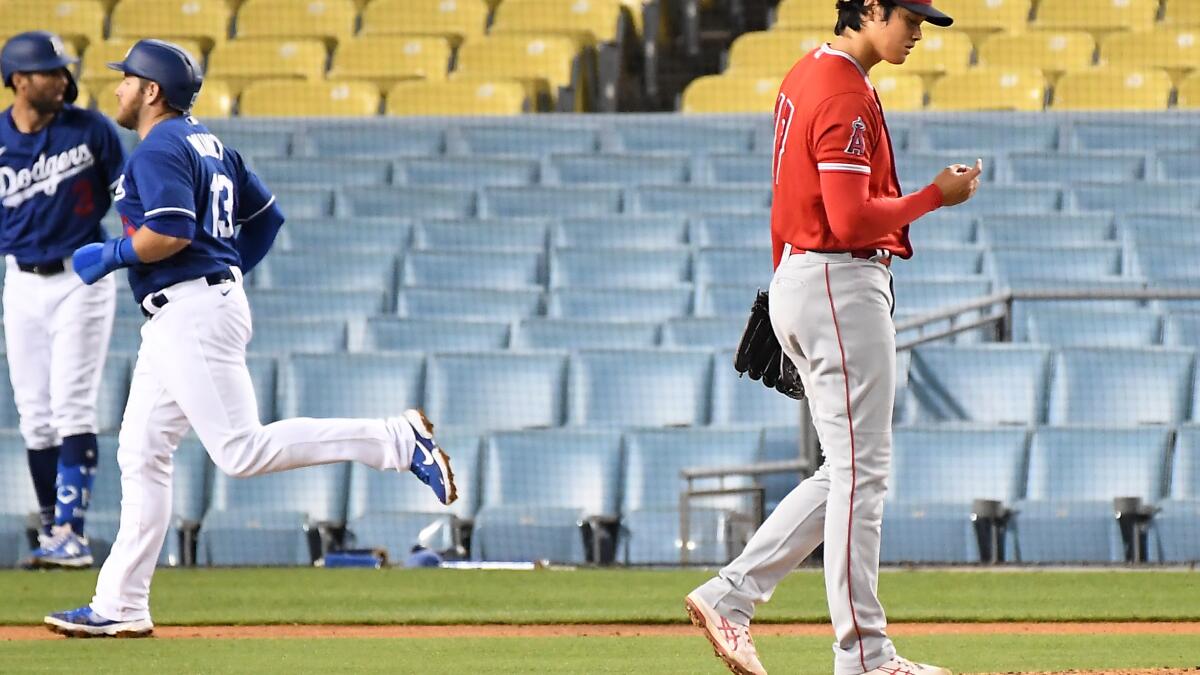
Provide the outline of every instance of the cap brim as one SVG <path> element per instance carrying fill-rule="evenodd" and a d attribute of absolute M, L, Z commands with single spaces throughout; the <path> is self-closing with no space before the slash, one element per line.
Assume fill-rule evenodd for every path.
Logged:
<path fill-rule="evenodd" d="M 125 62 L 109 62 L 106 64 L 108 69 L 114 70 L 120 72 L 125 72 Z"/>
<path fill-rule="evenodd" d="M 906 2 L 902 0 L 897 0 L 895 4 L 915 13 L 925 17 L 928 22 L 939 27 L 948 27 L 952 25 L 954 19 L 930 5 Z"/>

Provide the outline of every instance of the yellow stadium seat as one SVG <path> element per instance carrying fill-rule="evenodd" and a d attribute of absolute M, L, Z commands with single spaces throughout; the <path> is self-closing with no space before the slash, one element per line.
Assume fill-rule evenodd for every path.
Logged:
<path fill-rule="evenodd" d="M 331 45 L 353 34 L 357 12 L 352 0 L 245 0 L 236 17 L 236 34 L 238 38 L 321 38 Z"/>
<path fill-rule="evenodd" d="M 766 76 L 775 76 L 780 78 L 787 73 L 796 62 L 809 52 L 835 37 L 830 33 L 773 30 L 747 33 L 735 40 L 731 46 L 726 74 Z"/>
<path fill-rule="evenodd" d="M 918 76 L 890 73 L 876 77 L 872 77 L 872 81 L 880 98 L 884 111 L 912 111 L 924 109 L 924 91 L 922 78 Z"/>
<path fill-rule="evenodd" d="M 353 117 L 372 116 L 378 114 L 380 99 L 379 89 L 369 82 L 339 81 L 315 81 L 269 80 L 248 85 L 241 95 L 239 103 L 239 113 L 244 116 L 297 117 Z"/>
<path fill-rule="evenodd" d="M 233 40 L 215 47 L 209 57 L 206 75 L 227 80 L 234 91 L 239 91 L 248 82 L 263 79 L 319 79 L 323 77 L 326 58 L 325 45 L 319 40 Z"/>
<path fill-rule="evenodd" d="M 776 13 L 776 22 L 772 28 L 794 30 L 799 29 L 827 31 L 832 32 L 837 21 L 837 13 L 833 2 L 820 2 L 812 0 L 783 0 L 778 6 Z"/>
<path fill-rule="evenodd" d="M 682 94 L 681 111 L 685 113 L 748 113 L 773 112 L 781 81 L 773 77 L 761 77 L 730 75 L 711 75 L 697 78 L 688 85 Z"/>
<path fill-rule="evenodd" d="M 612 42 L 617 40 L 624 10 L 620 0 L 504 0 L 498 7 L 490 30 L 490 34 L 536 34 L 540 35 L 557 34 L 566 35 L 575 39 L 582 45 L 591 46 L 598 42 Z"/>
<path fill-rule="evenodd" d="M 1200 3 L 1195 0 L 1167 0 L 1163 20 L 1163 25 L 1171 27 L 1190 27 L 1195 28 L 1200 27 Z"/>
<path fill-rule="evenodd" d="M 1066 30 L 1085 30 L 1098 34 L 1115 31 L 1150 29 L 1154 24 L 1158 7 L 1158 0 L 1040 0 L 1033 25 L 1037 29 Z"/>
<path fill-rule="evenodd" d="M 111 17 L 110 38 L 134 38 L 151 37 L 170 40 L 184 38 L 202 41 L 206 53 L 215 44 L 223 42 L 227 39 L 230 21 L 230 12 L 224 0 L 122 0 L 114 9 Z"/>
<path fill-rule="evenodd" d="M 123 61 L 125 55 L 136 42 L 135 38 L 108 39 L 107 40 L 90 45 L 83 54 L 79 74 L 80 80 L 92 83 L 111 83 L 115 88 L 115 82 L 123 77 L 121 73 L 107 68 L 107 63 Z M 198 62 L 202 60 L 202 44 L 196 40 L 180 39 L 170 40 L 188 51 Z"/>
<path fill-rule="evenodd" d="M 1034 111 L 1043 109 L 1045 93 L 1045 81 L 1042 72 L 1036 69 L 975 68 L 963 73 L 948 75 L 938 80 L 931 89 L 930 108 L 936 110 L 1003 110 Z"/>
<path fill-rule="evenodd" d="M 954 18 L 953 28 L 975 35 L 999 32 L 1011 34 L 1022 33 L 1027 27 L 1031 9 L 1031 0 L 938 0 L 936 6 Z"/>
<path fill-rule="evenodd" d="M 1102 63 L 1117 66 L 1165 68 L 1176 70 L 1187 70 L 1200 67 L 1200 29 L 1156 30 L 1144 33 L 1127 33 L 1115 34 L 1107 38 L 1101 46 L 1100 57 Z"/>
<path fill-rule="evenodd" d="M 0 87 L 0 110 L 6 109 L 13 104 L 13 90 L 7 87 Z"/>
<path fill-rule="evenodd" d="M 371 36 L 345 41 L 337 48 L 329 75 L 333 79 L 369 80 L 385 88 L 401 80 L 418 79 L 441 81 L 446 79 L 452 50 L 447 40 L 441 37 L 403 37 Z"/>
<path fill-rule="evenodd" d="M 102 40 L 105 20 L 105 7 L 97 0 L 1 0 L 0 7 L 2 30 L 10 35 L 33 30 L 47 30 L 58 34 L 65 40 L 72 42 L 81 49 L 88 44 Z"/>
<path fill-rule="evenodd" d="M 576 111 L 585 110 L 582 93 L 583 78 L 576 66 L 577 47 L 572 39 L 559 36 L 538 37 L 532 36 L 500 35 L 467 42 L 459 49 L 456 69 L 452 76 L 456 78 L 474 80 L 514 79 L 525 82 L 535 97 L 547 96 L 552 105 L 558 101 L 560 89 L 575 86 Z"/>
<path fill-rule="evenodd" d="M 969 66 L 973 47 L 970 38 L 966 33 L 944 30 L 929 30 L 924 33 L 924 38 L 918 42 L 912 52 L 900 68 L 907 74 L 922 74 L 933 75 L 964 72 Z"/>
<path fill-rule="evenodd" d="M 1059 80 L 1055 88 L 1051 108 L 1058 110 L 1162 110 L 1167 108 L 1172 86 L 1169 76 L 1163 71 L 1151 69 L 1121 69 L 1113 68 L 1090 72 L 1068 73 Z"/>
<path fill-rule="evenodd" d="M 1177 93 L 1177 107 L 1184 109 L 1200 109 L 1200 72 L 1189 76 L 1180 82 Z"/>
<path fill-rule="evenodd" d="M 488 19 L 489 7 L 483 0 L 374 0 L 363 10 L 361 35 L 420 35 L 443 36 L 449 38 L 456 47 L 463 41 L 482 36 Z"/>
<path fill-rule="evenodd" d="M 227 117 L 231 114 L 234 98 L 227 83 L 220 80 L 214 80 L 206 78 L 192 110 L 192 114 L 201 118 Z M 106 82 L 104 91 L 94 90 L 97 109 L 110 117 L 115 116 L 117 109 L 117 100 L 115 94 L 116 82 Z"/>
<path fill-rule="evenodd" d="M 1093 63 L 1096 44 L 1092 35 L 1086 32 L 1061 32 L 1040 31 L 1019 35 L 996 35 L 984 42 L 979 52 L 979 66 L 1010 68 L 1038 68 L 1046 72 L 1063 72 L 1089 68 Z"/>
<path fill-rule="evenodd" d="M 513 81 L 477 82 L 460 81 L 436 82 L 410 81 L 399 83 L 388 91 L 385 111 L 387 115 L 397 116 L 446 115 L 517 115 L 531 110 L 525 87 Z"/>

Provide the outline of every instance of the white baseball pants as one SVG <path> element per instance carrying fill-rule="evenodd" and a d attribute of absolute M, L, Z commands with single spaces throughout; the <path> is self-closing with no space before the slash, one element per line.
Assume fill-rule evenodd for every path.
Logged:
<path fill-rule="evenodd" d="M 262 426 L 244 356 L 252 334 L 250 310 L 238 271 L 237 280 L 211 286 L 203 279 L 182 282 L 161 291 L 169 300 L 142 328 L 142 339 L 119 438 L 118 461 L 121 470 L 122 492 L 120 528 L 110 554 L 101 570 L 91 608 L 108 619 L 122 621 L 149 619 L 149 584 L 170 522 L 173 451 L 191 426 L 218 468 L 231 476 L 245 477 L 308 466 L 353 460 L 381 470 L 408 470 L 415 443 L 412 428 L 406 423 L 393 424 L 379 419 L 290 419 Z"/>
<path fill-rule="evenodd" d="M 890 270 L 880 263 L 839 254 L 807 253 L 788 257 L 778 268 L 770 286 L 770 317 L 785 353 L 794 361 L 805 385 L 810 410 L 826 459 L 823 466 L 788 495 L 751 538 L 742 554 L 699 589 L 702 597 L 721 613 L 750 622 L 756 604 L 768 601 L 777 585 L 823 542 L 827 600 L 836 639 L 833 646 L 836 675 L 856 675 L 875 668 L 892 658 L 896 652 L 885 631 L 887 621 L 877 593 L 881 522 L 892 448 L 891 424 L 895 384 L 895 335 Z"/>
<path fill-rule="evenodd" d="M 5 339 L 10 378 L 20 419 L 19 427 L 28 449 L 44 449 L 60 445 L 62 437 L 97 432 L 97 396 L 107 354 L 115 311 L 115 282 L 110 276 L 91 286 L 84 285 L 67 259 L 64 272 L 49 276 L 19 271 L 14 256 L 7 256 L 3 295 Z"/>

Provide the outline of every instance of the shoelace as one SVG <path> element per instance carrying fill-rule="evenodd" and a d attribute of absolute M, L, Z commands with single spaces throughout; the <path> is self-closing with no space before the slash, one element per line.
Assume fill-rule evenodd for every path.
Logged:
<path fill-rule="evenodd" d="M 65 527 L 63 528 L 54 528 L 50 537 L 45 542 L 42 547 L 44 550 L 54 550 L 62 547 L 65 542 L 73 535 L 73 531 Z"/>

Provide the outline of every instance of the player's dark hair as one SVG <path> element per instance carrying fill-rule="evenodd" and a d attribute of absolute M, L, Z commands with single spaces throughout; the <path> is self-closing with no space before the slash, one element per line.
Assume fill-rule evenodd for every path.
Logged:
<path fill-rule="evenodd" d="M 838 13 L 838 17 L 834 34 L 841 35 L 844 29 L 848 28 L 857 32 L 861 30 L 864 17 L 868 15 L 869 10 L 866 5 L 866 0 L 837 0 L 836 6 Z M 893 0 L 877 0 L 877 4 L 882 8 L 884 21 L 888 21 L 897 7 Z"/>

